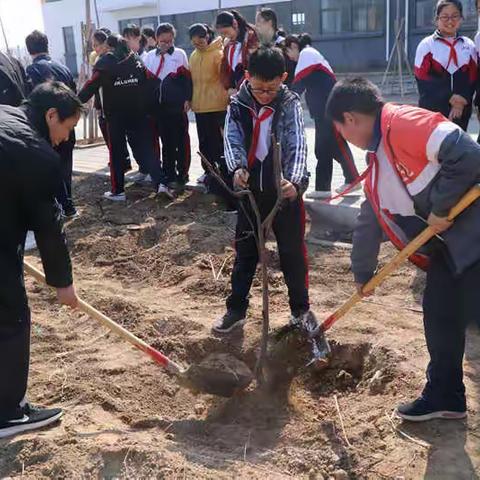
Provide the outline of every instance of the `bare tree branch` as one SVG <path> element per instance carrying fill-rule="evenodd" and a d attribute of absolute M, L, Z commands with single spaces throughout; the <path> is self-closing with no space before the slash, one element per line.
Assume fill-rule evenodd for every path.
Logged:
<path fill-rule="evenodd" d="M 281 184 L 282 180 L 282 174 L 281 151 L 280 146 L 272 133 L 273 158 L 274 168 L 274 179 L 277 196 L 273 208 L 262 222 L 261 215 L 258 205 L 252 192 L 248 189 L 236 191 L 228 187 L 217 168 L 212 165 L 201 152 L 198 152 L 209 172 L 228 193 L 240 200 L 240 205 L 253 229 L 253 224 L 244 206 L 241 202 L 243 198 L 247 197 L 255 215 L 257 227 L 253 232 L 255 238 L 262 274 L 262 336 L 260 354 L 258 358 L 255 370 L 255 374 L 259 383 L 263 383 L 264 378 L 263 371 L 263 365 L 267 353 L 269 329 L 269 296 L 268 273 L 268 259 L 267 255 L 266 242 L 271 231 L 274 219 L 283 201 Z"/>

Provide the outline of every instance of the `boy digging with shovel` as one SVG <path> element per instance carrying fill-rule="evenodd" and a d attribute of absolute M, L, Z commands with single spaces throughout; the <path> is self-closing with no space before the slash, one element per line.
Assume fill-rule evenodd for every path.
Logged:
<path fill-rule="evenodd" d="M 367 80 L 358 78 L 339 82 L 333 89 L 326 110 L 345 139 L 368 152 L 368 170 L 360 177 L 365 179 L 365 191 L 367 199 L 362 206 L 353 237 L 352 269 L 359 294 L 375 272 L 380 245 L 384 233 L 399 250 L 428 224 L 436 231 L 437 236 L 424 251 L 415 253 L 410 259 L 413 263 L 428 271 L 423 303 L 425 336 L 430 358 L 427 370 L 427 384 L 418 399 L 397 408 L 397 413 L 402 419 L 419 422 L 437 418 L 460 419 L 466 417 L 466 403 L 462 364 L 465 347 L 465 329 L 470 320 L 478 320 L 480 273 L 480 202 L 476 202 L 451 223 L 447 218 L 449 211 L 471 187 L 480 181 L 480 147 L 456 125 L 439 114 L 411 106 L 385 103 L 377 87 Z"/>

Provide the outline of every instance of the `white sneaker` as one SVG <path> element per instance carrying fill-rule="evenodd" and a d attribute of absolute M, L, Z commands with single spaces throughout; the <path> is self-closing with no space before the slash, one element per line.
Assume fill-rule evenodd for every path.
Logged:
<path fill-rule="evenodd" d="M 351 186 L 351 184 L 343 184 L 335 190 L 337 194 L 341 194 L 340 195 L 347 191 Z M 361 190 L 362 186 L 360 182 L 359 184 L 355 185 L 348 193 L 348 194 Z"/>
<path fill-rule="evenodd" d="M 331 197 L 332 196 L 332 192 L 330 191 L 312 191 L 306 194 L 306 198 L 311 199 L 327 199 Z"/>
<path fill-rule="evenodd" d="M 173 200 L 174 198 L 175 200 L 175 195 L 174 191 L 169 188 L 163 184 L 160 184 L 158 188 L 157 194 L 162 195 L 162 194 Z"/>
<path fill-rule="evenodd" d="M 205 174 L 203 174 L 197 179 L 197 183 L 200 184 L 204 184 L 206 180 L 207 176 L 207 174 L 203 173 Z"/>
<path fill-rule="evenodd" d="M 103 198 L 107 199 L 108 200 L 118 202 L 122 202 L 126 201 L 126 196 L 124 192 L 119 194 L 115 194 L 110 191 L 108 191 L 103 194 Z"/>
<path fill-rule="evenodd" d="M 135 183 L 141 183 L 145 182 L 148 175 L 140 172 L 137 172 L 136 174 L 130 177 L 130 180 L 134 182 Z"/>

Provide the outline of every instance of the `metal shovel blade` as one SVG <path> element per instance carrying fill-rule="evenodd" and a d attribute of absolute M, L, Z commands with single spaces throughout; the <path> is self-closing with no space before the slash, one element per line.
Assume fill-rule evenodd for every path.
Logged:
<path fill-rule="evenodd" d="M 192 365 L 181 375 L 182 383 L 190 389 L 195 391 L 225 397 L 231 397 L 237 392 L 246 388 L 253 381 L 253 375 L 251 371 L 245 363 L 228 354 L 211 354 L 199 364 Z"/>

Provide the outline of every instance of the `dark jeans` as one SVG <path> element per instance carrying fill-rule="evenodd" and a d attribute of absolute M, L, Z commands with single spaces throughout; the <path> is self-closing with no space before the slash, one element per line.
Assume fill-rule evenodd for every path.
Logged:
<path fill-rule="evenodd" d="M 11 316 L 2 313 L 0 308 L 0 418 L 0 422 L 12 418 L 13 414 L 26 394 L 28 378 L 30 350 L 30 312 L 26 312 L 22 318 L 11 318 Z"/>
<path fill-rule="evenodd" d="M 337 160 L 341 166 L 346 184 L 352 183 L 357 178 L 359 174 L 354 162 L 353 156 L 347 142 L 344 140 L 336 130 L 332 122 L 323 118 L 315 118 L 315 155 L 317 159 L 315 191 L 330 191 L 333 172 L 333 159 Z"/>
<path fill-rule="evenodd" d="M 199 144 L 199 149 L 212 165 L 217 167 L 227 185 L 233 190 L 232 176 L 229 173 L 226 164 L 224 154 L 224 148 L 223 131 L 226 112 L 221 112 L 201 113 L 195 114 Z M 210 192 L 223 198 L 228 206 L 233 209 L 236 205 L 236 199 L 227 193 L 225 189 L 212 177 L 207 177 L 206 185 Z M 202 163 L 205 172 L 207 173 L 207 167 Z"/>
<path fill-rule="evenodd" d="M 188 116 L 180 106 L 170 106 L 163 104 L 157 109 L 157 128 L 161 139 L 162 145 L 163 171 L 166 184 L 174 181 L 187 182 L 191 160 L 190 143 L 190 139 L 188 130 L 189 126 Z"/>
<path fill-rule="evenodd" d="M 112 116 L 107 118 L 108 142 L 110 157 L 110 174 L 112 189 L 112 193 L 118 194 L 124 192 L 125 160 L 125 153 L 124 146 L 127 139 L 132 149 L 133 153 L 139 164 L 145 168 L 144 173 L 150 173 L 153 183 L 157 186 L 163 182 L 163 178 L 158 148 L 158 142 L 155 144 L 156 136 L 153 129 L 153 124 L 147 116 L 138 118 L 134 117 Z"/>
<path fill-rule="evenodd" d="M 73 136 L 67 141 L 62 143 L 58 146 L 55 149 L 60 156 L 61 160 L 61 166 L 62 184 L 57 193 L 57 201 L 61 204 L 63 211 L 67 213 L 71 211 L 74 207 L 72 196 L 72 183 L 73 161 L 73 151 L 75 144 L 75 136 Z"/>
<path fill-rule="evenodd" d="M 457 278 L 453 276 L 443 252 L 436 252 L 432 257 L 427 274 L 427 283 L 423 301 L 425 333 L 430 360 L 427 371 L 427 382 L 423 394 L 431 404 L 440 409 L 466 410 L 465 389 L 463 381 L 463 360 L 465 348 L 465 333 L 467 325 L 472 322 L 479 323 L 480 313 L 480 261 Z"/>
<path fill-rule="evenodd" d="M 285 202 L 273 221 L 273 229 L 277 242 L 280 260 L 280 264 L 287 286 L 291 311 L 295 315 L 309 310 L 308 281 L 308 263 L 306 247 L 304 239 L 305 227 L 305 212 L 302 199 L 298 199 L 292 202 Z M 259 259 L 256 243 L 252 233 L 252 227 L 248 217 L 256 225 L 255 217 L 247 200 L 242 200 L 247 216 L 242 208 L 238 208 L 238 217 L 236 229 L 236 255 L 231 280 L 232 292 L 226 302 L 227 308 L 244 313 L 248 307 L 248 297 Z M 275 200 L 275 195 L 263 193 L 256 196 L 262 218 L 266 217 L 271 210 Z"/>

